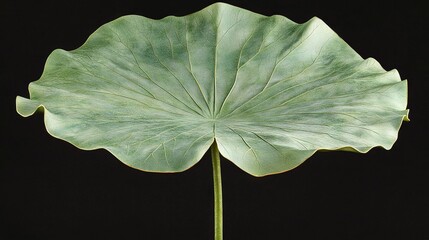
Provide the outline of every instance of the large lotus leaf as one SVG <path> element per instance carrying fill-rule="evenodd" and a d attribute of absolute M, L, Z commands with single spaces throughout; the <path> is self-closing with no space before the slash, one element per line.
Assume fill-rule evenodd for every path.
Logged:
<path fill-rule="evenodd" d="M 168 172 L 182 171 L 197 163 L 215 140 L 218 145 L 220 153 L 248 173 L 259 176 L 281 172 L 294 168 L 318 150 L 349 150 L 365 152 L 378 145 L 389 150 L 395 141 L 402 121 L 407 118 L 406 102 L 407 86 L 400 78 L 396 70 L 386 72 L 375 59 L 363 59 L 320 19 L 314 18 L 303 24 L 298 24 L 282 16 L 267 17 L 219 2 L 193 14 L 182 17 L 171 16 L 158 20 L 133 15 L 122 17 L 104 25 L 94 32 L 83 46 L 73 51 L 56 50 L 49 56 L 42 77 L 29 85 L 30 99 L 17 97 L 17 111 L 24 116 L 32 115 L 38 107 L 44 107 L 47 132 L 82 149 L 105 148 L 127 165 L 145 171 Z"/>

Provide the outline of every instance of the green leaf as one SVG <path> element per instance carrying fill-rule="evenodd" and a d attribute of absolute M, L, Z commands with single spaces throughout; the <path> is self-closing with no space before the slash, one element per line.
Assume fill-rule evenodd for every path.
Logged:
<path fill-rule="evenodd" d="M 396 139 L 402 121 L 407 119 L 407 86 L 396 70 L 386 71 L 373 58 L 363 59 L 320 19 L 314 18 L 303 24 L 298 24 L 282 16 L 264 16 L 222 3 L 217 3 L 193 14 L 182 17 L 171 16 L 158 20 L 133 15 L 122 17 L 102 26 L 91 35 L 84 45 L 73 51 L 56 50 L 48 57 L 42 77 L 29 85 L 30 99 L 17 97 L 17 111 L 24 116 L 30 116 L 39 106 L 45 109 L 45 125 L 51 135 L 69 142 L 82 149 L 105 148 L 127 165 L 141 170 L 160 172 L 176 172 L 186 170 L 200 160 L 215 140 L 221 154 L 246 172 L 258 176 L 283 172 L 296 167 L 318 150 L 348 150 L 366 152 L 377 145 L 389 150 Z"/>

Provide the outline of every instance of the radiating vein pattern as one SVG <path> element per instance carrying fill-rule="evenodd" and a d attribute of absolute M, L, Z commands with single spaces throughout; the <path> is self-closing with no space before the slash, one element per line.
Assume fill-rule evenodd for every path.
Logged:
<path fill-rule="evenodd" d="M 314 18 L 301 25 L 281 16 L 268 17 L 222 3 L 217 3 L 193 14 L 182 17 L 171 16 L 158 20 L 132 15 L 122 17 L 104 25 L 91 35 L 82 47 L 72 51 L 56 50 L 49 56 L 41 78 L 29 85 L 30 99 L 17 97 L 17 111 L 26 117 L 42 106 L 45 110 L 45 124 L 50 133 L 83 149 L 105 148 L 129 166 L 146 171 L 167 172 L 183 171 L 198 162 L 213 142 L 217 142 L 221 154 L 248 173 L 259 176 L 286 171 L 296 167 L 319 149 L 333 150 L 340 149 L 366 152 L 377 145 L 389 149 L 395 141 L 402 121 L 407 118 L 406 101 L 406 81 L 401 81 L 397 70 L 385 71 L 377 61 L 371 58 L 363 59 L 320 19 Z"/>

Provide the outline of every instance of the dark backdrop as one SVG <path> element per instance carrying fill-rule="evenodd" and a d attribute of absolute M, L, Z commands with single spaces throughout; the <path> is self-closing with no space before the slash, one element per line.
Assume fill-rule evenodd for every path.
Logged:
<path fill-rule="evenodd" d="M 42 113 L 28 118 L 21 118 L 15 111 L 15 95 L 28 96 L 27 85 L 40 77 L 47 56 L 56 48 L 70 50 L 78 47 L 101 25 L 125 14 L 138 14 L 153 18 L 161 18 L 168 15 L 185 15 L 201 9 L 212 2 L 205 1 L 157 1 L 152 5 L 139 1 L 122 0 L 116 2 L 100 1 L 96 2 L 58 1 L 45 2 L 31 1 L 24 3 L 3 1 L 0 8 L 1 32 L 0 76 L 2 89 L 0 96 L 3 105 L 1 117 L 0 204 L 0 239 L 10 240 L 21 239 L 42 240 L 59 239 L 212 239 L 213 231 L 211 161 L 207 155 L 194 167 L 182 173 L 172 174 L 156 174 L 143 172 L 127 167 L 104 150 L 82 151 L 63 141 L 51 137 L 44 129 Z M 375 148 L 367 154 L 340 152 L 325 152 L 316 154 L 299 167 L 287 173 L 260 178 L 252 177 L 226 160 L 222 161 L 224 196 L 225 239 L 429 239 L 429 182 L 428 159 L 424 154 L 428 132 L 426 126 L 428 105 L 425 93 L 429 75 L 426 69 L 428 49 L 425 45 L 428 20 L 424 15 L 429 8 L 428 4 L 414 4 L 410 1 L 381 3 L 356 1 L 336 3 L 327 1 L 281 1 L 227 1 L 234 5 L 267 15 L 279 14 L 301 23 L 315 16 L 320 17 L 362 56 L 376 58 L 386 70 L 397 68 L 403 79 L 409 79 L 409 103 L 411 122 L 403 124 L 398 140 L 391 151 Z"/>

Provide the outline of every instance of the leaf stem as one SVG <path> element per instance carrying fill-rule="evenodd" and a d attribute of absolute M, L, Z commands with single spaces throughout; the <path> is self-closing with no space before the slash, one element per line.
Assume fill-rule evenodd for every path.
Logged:
<path fill-rule="evenodd" d="M 214 194 L 214 234 L 215 232 L 214 240 L 223 240 L 223 216 L 222 193 L 222 187 L 221 174 L 220 157 L 218 147 L 215 141 L 211 146 L 211 152 L 213 171 Z"/>

